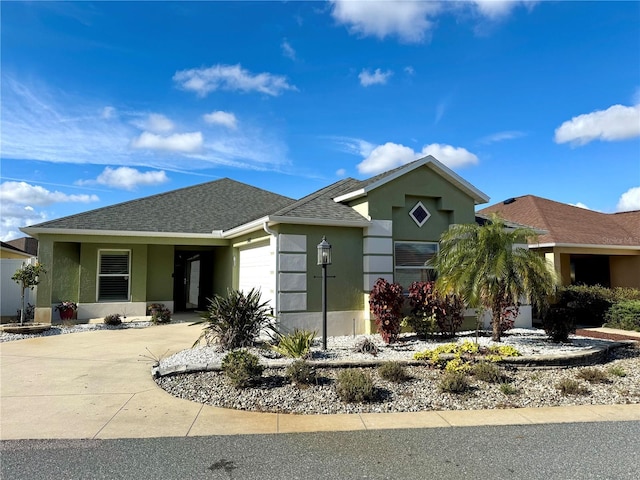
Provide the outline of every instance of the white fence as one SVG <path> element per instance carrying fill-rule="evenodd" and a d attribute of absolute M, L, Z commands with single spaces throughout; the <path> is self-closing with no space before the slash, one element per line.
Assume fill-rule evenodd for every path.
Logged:
<path fill-rule="evenodd" d="M 17 313 L 21 307 L 21 289 L 18 283 L 11 279 L 15 272 L 25 263 L 35 263 L 35 256 L 34 258 L 25 260 L 21 259 L 0 259 L 0 315 L 3 320 L 8 320 L 16 317 Z M 28 303 L 35 304 L 37 287 L 33 290 L 27 289 L 25 296 L 25 308 Z"/>

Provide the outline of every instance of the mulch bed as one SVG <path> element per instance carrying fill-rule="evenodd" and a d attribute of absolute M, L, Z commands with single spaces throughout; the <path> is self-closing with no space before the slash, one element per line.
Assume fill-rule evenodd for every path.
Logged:
<path fill-rule="evenodd" d="M 633 340 L 638 341 L 637 337 L 630 336 L 618 334 L 612 334 L 596 331 L 584 329 L 577 329 L 575 333 L 577 335 L 585 337 L 601 339 L 612 340 Z"/>

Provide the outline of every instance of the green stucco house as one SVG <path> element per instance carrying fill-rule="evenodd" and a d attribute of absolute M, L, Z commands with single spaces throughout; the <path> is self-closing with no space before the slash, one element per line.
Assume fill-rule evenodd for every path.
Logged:
<path fill-rule="evenodd" d="M 429 279 L 432 273 L 425 263 L 437 250 L 440 234 L 452 224 L 475 222 L 475 205 L 488 202 L 488 197 L 434 158 L 429 156 L 365 180 L 346 178 L 298 200 L 292 199 L 228 179 L 223 179 L 123 203 L 23 228 L 24 232 L 39 239 L 39 261 L 49 269 L 38 287 L 36 319 L 42 322 L 58 321 L 54 306 L 61 301 L 78 302 L 78 319 L 100 318 L 110 313 L 143 316 L 149 303 L 164 303 L 174 311 L 205 309 L 212 294 L 225 294 L 228 288 L 260 288 L 263 300 L 268 300 L 283 330 L 299 327 L 321 330 L 321 268 L 317 264 L 317 246 L 325 235 L 332 247 L 332 263 L 328 270 L 328 335 L 362 333 L 370 331 L 368 293 L 379 276 L 406 286 L 412 281 Z"/>

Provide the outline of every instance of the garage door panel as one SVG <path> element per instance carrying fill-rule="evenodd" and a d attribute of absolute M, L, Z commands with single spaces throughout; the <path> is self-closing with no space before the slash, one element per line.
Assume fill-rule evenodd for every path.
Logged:
<path fill-rule="evenodd" d="M 265 302 L 269 301 L 271 307 L 275 307 L 274 302 L 275 281 L 274 258 L 270 244 L 264 244 L 259 246 L 253 246 L 250 248 L 244 248 L 240 250 L 239 255 L 240 262 L 239 269 L 239 290 L 247 293 L 252 289 L 259 289 L 261 293 L 261 301 Z"/>

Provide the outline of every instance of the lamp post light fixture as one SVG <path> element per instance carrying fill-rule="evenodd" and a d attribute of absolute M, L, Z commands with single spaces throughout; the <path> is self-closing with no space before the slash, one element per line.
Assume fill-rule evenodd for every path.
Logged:
<path fill-rule="evenodd" d="M 323 236 L 321 243 L 317 247 L 318 253 L 317 262 L 322 268 L 322 309 L 323 335 L 322 346 L 323 350 L 327 350 L 327 266 L 331 264 L 331 245 L 327 242 L 326 237 Z"/>

